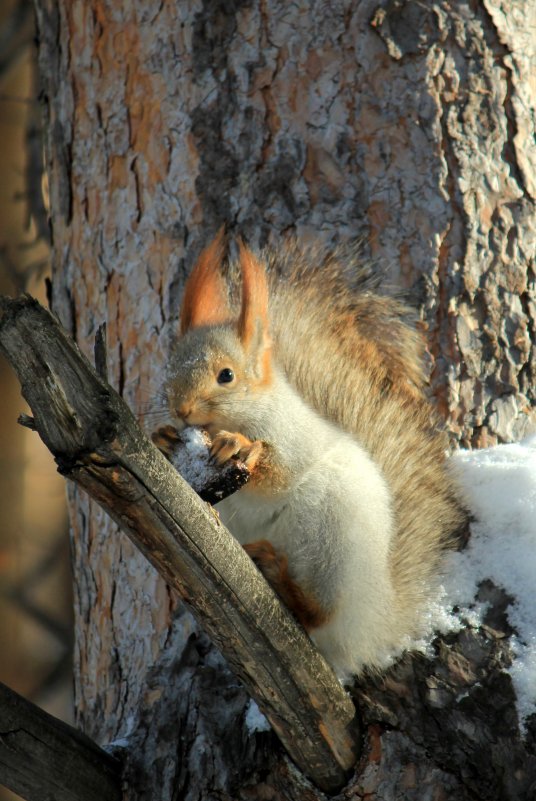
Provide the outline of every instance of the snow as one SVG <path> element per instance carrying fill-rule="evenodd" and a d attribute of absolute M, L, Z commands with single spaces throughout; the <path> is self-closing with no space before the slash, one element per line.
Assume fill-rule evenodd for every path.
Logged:
<path fill-rule="evenodd" d="M 130 744 L 129 739 L 122 737 L 124 738 L 119 738 L 109 743 L 103 744 L 101 746 L 102 749 L 113 756 L 116 755 L 118 750 L 125 750 L 129 748 Z"/>
<path fill-rule="evenodd" d="M 465 551 L 450 554 L 441 599 L 430 612 L 431 625 L 443 632 L 455 630 L 467 623 L 478 627 L 487 608 L 474 600 L 479 584 L 489 578 L 515 599 L 507 609 L 508 621 L 515 630 L 512 645 L 515 656 L 510 672 L 517 698 L 517 709 L 521 722 L 536 710 L 536 434 L 520 443 L 500 446 L 478 451 L 460 451 L 452 456 L 452 465 L 464 493 L 467 506 L 475 519 L 471 526 L 471 538 Z M 460 607 L 456 615 L 451 611 L 454 606 Z"/>
<path fill-rule="evenodd" d="M 245 721 L 247 729 L 250 735 L 259 732 L 270 731 L 270 725 L 267 719 L 260 710 L 255 701 L 251 699 L 248 706 L 245 717 Z"/>
<path fill-rule="evenodd" d="M 204 488 L 211 480 L 217 479 L 219 472 L 217 468 L 211 464 L 209 448 L 210 440 L 204 430 L 194 427 L 187 427 L 180 433 L 180 441 L 184 447 L 176 447 L 171 456 L 171 462 L 175 468 L 188 483 L 198 492 Z"/>

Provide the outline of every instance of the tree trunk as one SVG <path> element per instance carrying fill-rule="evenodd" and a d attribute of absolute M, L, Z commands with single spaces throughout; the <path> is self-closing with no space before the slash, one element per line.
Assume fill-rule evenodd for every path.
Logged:
<path fill-rule="evenodd" d="M 289 4 L 256 0 L 163 0 L 36 0 L 48 134 L 48 162 L 54 247 L 53 307 L 85 353 L 90 352 L 98 325 L 108 322 L 110 380 L 136 412 L 157 411 L 169 346 L 175 336 L 181 287 L 201 246 L 224 222 L 255 245 L 276 245 L 287 232 L 332 243 L 362 237 L 364 257 L 383 263 L 416 304 L 429 340 L 432 391 L 456 441 L 473 447 L 518 438 L 526 431 L 534 398 L 536 305 L 534 300 L 535 184 L 534 108 L 535 6 L 528 0 L 425 3 L 407 0 Z M 307 788 L 270 733 L 245 725 L 250 701 L 222 659 L 158 575 L 92 502 L 70 489 L 76 620 L 75 681 L 77 723 L 99 743 L 128 740 L 127 797 L 170 799 L 249 798 L 320 799 L 314 787 Z M 529 799 L 536 771 L 510 717 L 491 766 L 487 746 L 512 702 L 511 686 L 499 669 L 509 657 L 504 642 L 470 631 L 439 646 L 436 665 L 410 660 L 383 682 L 362 684 L 357 693 L 368 730 L 365 756 L 347 797 L 394 798 L 440 798 L 441 786 L 457 798 Z M 453 704 L 460 661 L 472 665 L 485 694 L 495 693 L 497 718 L 481 721 L 482 740 L 460 742 Z M 520 769 L 506 781 L 513 753 Z M 147 432 L 156 427 L 155 416 L 146 415 Z M 468 718 L 485 702 L 477 696 Z M 438 703 L 439 685 L 450 700 Z M 505 601 L 495 592 L 496 609 Z"/>

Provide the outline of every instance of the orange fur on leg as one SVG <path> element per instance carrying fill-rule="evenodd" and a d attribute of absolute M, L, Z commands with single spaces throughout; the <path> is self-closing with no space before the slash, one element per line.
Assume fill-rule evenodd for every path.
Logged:
<path fill-rule="evenodd" d="M 322 625 L 327 622 L 329 615 L 312 596 L 306 593 L 290 576 L 288 570 L 288 561 L 286 555 L 278 554 L 272 545 L 268 540 L 260 540 L 243 546 L 245 550 L 283 602 L 307 632 Z"/>

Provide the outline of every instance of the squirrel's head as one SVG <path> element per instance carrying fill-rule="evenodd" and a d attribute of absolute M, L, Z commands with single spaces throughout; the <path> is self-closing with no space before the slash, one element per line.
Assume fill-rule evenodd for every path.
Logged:
<path fill-rule="evenodd" d="M 242 282 L 241 308 L 238 317 L 233 316 L 229 303 L 227 286 L 222 274 L 224 234 L 221 230 L 214 240 L 201 254 L 186 284 L 181 311 L 181 335 L 173 352 L 167 383 L 167 392 L 172 414 L 186 425 L 200 425 L 214 430 L 225 429 L 237 430 L 237 425 L 243 424 L 251 412 L 255 399 L 270 385 L 272 375 L 270 355 L 271 345 L 268 328 L 268 291 L 265 271 L 250 250 L 239 242 L 239 259 Z"/>

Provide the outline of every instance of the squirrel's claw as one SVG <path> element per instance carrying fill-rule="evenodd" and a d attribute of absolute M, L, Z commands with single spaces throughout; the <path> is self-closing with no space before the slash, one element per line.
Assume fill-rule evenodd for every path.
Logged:
<path fill-rule="evenodd" d="M 237 459 L 243 462 L 247 466 L 250 471 L 254 469 L 262 453 L 263 448 L 263 444 L 260 440 L 252 441 L 243 435 L 238 433 L 232 433 L 225 431 L 219 431 L 214 438 L 211 449 L 211 455 L 218 465 L 222 465 L 230 459 Z"/>
<path fill-rule="evenodd" d="M 168 460 L 170 461 L 180 439 L 179 433 L 176 428 L 171 425 L 166 425 L 159 428 L 152 433 L 151 436 L 152 441 Z"/>

